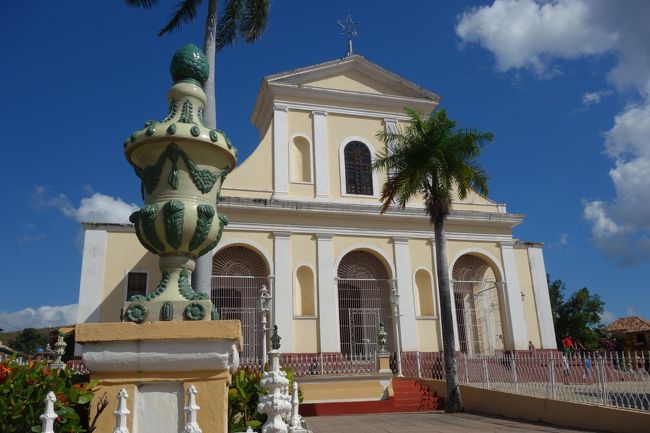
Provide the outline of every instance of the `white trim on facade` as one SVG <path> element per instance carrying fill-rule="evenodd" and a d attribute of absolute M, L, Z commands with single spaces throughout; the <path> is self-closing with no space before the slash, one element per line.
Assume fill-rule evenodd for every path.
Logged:
<path fill-rule="evenodd" d="M 412 230 L 396 230 L 366 229 L 338 226 L 324 226 L 294 225 L 290 227 L 292 233 L 303 234 L 334 233 L 337 235 L 349 235 L 373 237 L 402 237 L 407 236 L 412 239 L 430 239 L 431 235 L 431 231 L 427 230 L 418 231 Z M 258 223 L 232 222 L 228 226 L 228 230 L 240 230 L 244 231 L 269 232 L 285 229 L 287 229 L 287 225 L 270 223 L 262 224 Z M 474 234 L 461 234 L 457 237 L 455 232 L 446 233 L 447 240 L 462 240 L 482 242 L 499 242 L 512 240 L 512 236 L 500 235 L 494 235 L 478 233 Z"/>
<path fill-rule="evenodd" d="M 320 352 L 340 352 L 339 316 L 338 311 L 338 296 L 334 270 L 332 266 L 333 254 L 333 234 L 319 233 L 316 234 L 317 244 L 317 259 L 318 297 L 319 328 L 320 342 Z"/>
<path fill-rule="evenodd" d="M 311 139 L 306 135 L 301 133 L 297 133 L 292 135 L 289 139 L 289 171 L 288 182 L 296 184 L 313 184 L 314 180 L 314 147 Z M 298 137 L 304 138 L 309 145 L 309 179 L 308 181 L 299 181 L 293 180 L 293 163 L 295 156 L 294 151 L 295 153 L 294 139 Z"/>
<path fill-rule="evenodd" d="M 373 194 L 371 195 L 355 194 L 349 194 L 346 192 L 345 163 L 344 150 L 347 144 L 354 141 L 360 142 L 367 146 L 371 156 L 371 165 L 375 160 L 375 147 L 366 139 L 364 137 L 352 135 L 345 138 L 339 145 L 339 163 L 340 185 L 340 191 L 341 197 L 377 198 L 378 200 L 379 196 L 377 189 L 377 173 L 375 169 L 371 171 L 372 178 Z"/>
<path fill-rule="evenodd" d="M 554 326 L 547 280 L 542 248 L 541 246 L 528 246 L 528 256 L 534 295 L 537 318 L 540 335 L 542 349 L 557 349 L 557 343 Z"/>
<path fill-rule="evenodd" d="M 287 114 L 288 108 L 283 105 L 275 103 L 273 107 L 273 198 L 280 198 L 288 196 L 288 167 L 289 163 Z"/>
<path fill-rule="evenodd" d="M 415 318 L 416 316 L 413 285 L 411 283 L 411 271 L 410 255 L 407 237 L 393 237 L 394 252 L 395 258 L 395 278 L 397 281 L 397 289 L 400 296 L 399 299 L 401 335 L 401 347 L 403 351 L 417 351 L 417 327 Z"/>
<path fill-rule="evenodd" d="M 268 252 L 265 248 L 258 243 L 254 241 L 244 238 L 233 238 L 235 239 L 222 240 L 218 245 L 213 251 L 213 258 L 217 253 L 225 248 L 232 246 L 240 246 L 252 249 L 257 253 L 261 255 L 265 259 L 269 272 L 269 276 L 274 276 L 274 264 L 273 255 Z"/>
<path fill-rule="evenodd" d="M 510 336 L 512 340 L 510 349 L 517 350 L 528 350 L 528 337 L 526 324 L 525 320 L 521 288 L 514 253 L 513 247 L 516 241 L 509 242 L 500 242 L 504 272 L 503 277 L 506 283 L 505 286 L 506 316 L 506 322 L 509 328 Z"/>
<path fill-rule="evenodd" d="M 294 343 L 293 340 L 293 317 L 294 313 L 293 308 L 293 276 L 291 264 L 291 233 L 287 232 L 273 232 L 274 246 L 275 271 L 273 301 L 273 320 L 279 329 L 279 333 L 283 339 L 283 351 L 288 353 L 293 352 Z"/>
<path fill-rule="evenodd" d="M 107 231 L 102 229 L 96 229 L 85 227 L 84 234 L 84 243 L 82 259 L 81 274 L 79 296 L 77 315 L 77 323 L 95 323 L 99 322 L 100 316 L 100 307 L 103 300 L 103 290 L 105 265 L 107 242 Z"/>
<path fill-rule="evenodd" d="M 449 297 L 451 302 L 452 318 L 454 338 L 454 350 L 459 352 L 460 346 L 457 319 L 454 296 L 453 295 L 453 285 L 451 279 L 451 273 L 449 273 Z M 438 293 L 440 292 L 437 270 L 437 256 L 435 242 L 435 238 L 431 238 L 431 245 L 433 265 L 433 269 L 435 273 L 435 279 L 436 289 Z M 440 320 L 437 327 L 439 340 L 439 345 L 441 352 L 444 348 L 443 334 L 442 325 L 442 320 Z M 439 313 L 439 316 L 442 316 L 440 300 L 440 296 L 437 296 L 437 305 Z"/>
<path fill-rule="evenodd" d="M 315 197 L 322 200 L 329 199 L 330 194 L 329 189 L 329 163 L 327 119 L 327 111 L 319 110 L 312 111 L 313 123 L 314 147 L 314 161 L 318 161 L 313 166 L 314 170 L 315 188 Z"/>

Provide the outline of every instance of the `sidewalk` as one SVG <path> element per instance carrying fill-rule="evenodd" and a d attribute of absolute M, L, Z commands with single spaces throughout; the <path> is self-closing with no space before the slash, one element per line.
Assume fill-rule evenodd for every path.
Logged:
<path fill-rule="evenodd" d="M 357 415 L 312 417 L 306 418 L 307 428 L 316 433 L 439 433 L 474 432 L 488 433 L 515 432 L 565 433 L 572 432 L 585 432 L 585 430 L 576 430 L 552 426 L 470 414 L 447 414 L 440 412 L 432 413 L 411 413 L 389 414 Z"/>

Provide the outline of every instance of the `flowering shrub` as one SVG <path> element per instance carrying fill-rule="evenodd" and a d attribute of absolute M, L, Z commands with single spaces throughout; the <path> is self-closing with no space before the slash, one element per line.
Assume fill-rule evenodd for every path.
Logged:
<path fill-rule="evenodd" d="M 93 397 L 92 389 L 96 382 L 87 382 L 87 377 L 67 369 L 63 370 L 49 369 L 47 363 L 43 361 L 31 361 L 21 365 L 17 363 L 15 359 L 6 359 L 0 363 L 0 431 L 4 433 L 14 433 L 41 432 L 41 422 L 39 417 L 44 411 L 45 405 L 44 400 L 50 390 L 58 397 L 53 407 L 58 417 L 55 421 L 55 431 L 62 433 L 75 433 L 88 432 L 88 406 Z"/>

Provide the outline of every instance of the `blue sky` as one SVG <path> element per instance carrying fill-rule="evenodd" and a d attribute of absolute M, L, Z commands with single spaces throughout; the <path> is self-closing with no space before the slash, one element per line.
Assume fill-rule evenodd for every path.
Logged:
<path fill-rule="evenodd" d="M 495 132 L 495 141 L 486 148 L 481 160 L 490 175 L 491 198 L 508 204 L 508 211 L 527 214 L 526 222 L 514 230 L 518 239 L 543 242 L 548 273 L 565 281 L 570 292 L 586 286 L 606 301 L 607 318 L 636 314 L 650 318 L 650 297 L 646 296 L 650 226 L 650 49 L 650 3 L 643 1 L 568 0 L 544 2 L 529 0 L 467 1 L 414 1 L 403 7 L 389 0 L 329 2 L 277 0 L 273 3 L 268 30 L 258 43 L 227 48 L 217 58 L 218 124 L 239 148 L 241 161 L 256 147 L 258 135 L 249 119 L 262 76 L 341 57 L 347 48 L 335 21 L 349 14 L 361 22 L 354 50 L 372 61 L 441 95 L 448 114 L 462 125 Z M 169 62 L 175 49 L 189 42 L 202 43 L 203 16 L 172 36 L 156 37 L 176 2 L 162 0 L 156 9 L 145 11 L 127 7 L 123 2 L 69 2 L 3 2 L 0 8 L 4 20 L 0 29 L 2 98 L 2 147 L 5 153 L 2 175 L 6 208 L 2 216 L 6 245 L 1 255 L 5 268 L 0 304 L 0 327 L 10 331 L 15 327 L 58 324 L 74 317 L 81 268 L 81 219 L 113 219 L 140 202 L 138 181 L 122 155 L 122 141 L 148 119 L 165 117 Z"/>

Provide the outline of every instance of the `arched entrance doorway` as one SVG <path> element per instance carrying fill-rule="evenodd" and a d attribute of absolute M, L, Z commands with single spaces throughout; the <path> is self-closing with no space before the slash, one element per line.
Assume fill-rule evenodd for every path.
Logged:
<path fill-rule="evenodd" d="M 388 343 L 388 351 L 392 352 L 394 335 L 390 301 L 391 285 L 390 275 L 382 261 L 372 254 L 365 251 L 355 250 L 345 255 L 341 260 L 337 270 L 340 339 L 341 345 L 341 352 L 359 359 L 370 358 L 378 351 L 377 338 L 379 323 L 383 322 L 386 330 L 389 334 Z"/>
<path fill-rule="evenodd" d="M 212 276 L 212 301 L 215 305 L 222 320 L 240 320 L 244 341 L 241 357 L 242 363 L 253 362 L 261 357 L 261 339 L 263 335 L 261 328 L 261 317 L 259 301 L 260 289 L 265 284 L 271 291 L 268 267 L 263 257 L 251 249 L 241 246 L 231 246 L 218 251 L 213 258 Z"/>
<path fill-rule="evenodd" d="M 503 350 L 504 335 L 501 320 L 501 300 L 503 284 L 497 278 L 493 269 L 488 262 L 476 255 L 467 254 L 460 257 L 454 265 L 452 273 L 452 281 L 457 323 L 460 350 L 468 355 L 489 354 Z"/>

